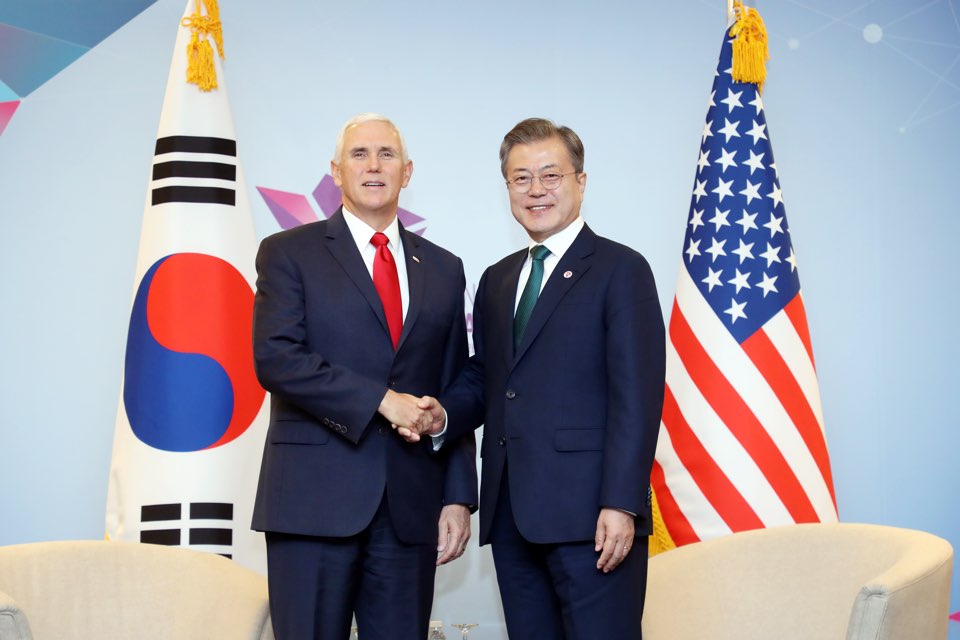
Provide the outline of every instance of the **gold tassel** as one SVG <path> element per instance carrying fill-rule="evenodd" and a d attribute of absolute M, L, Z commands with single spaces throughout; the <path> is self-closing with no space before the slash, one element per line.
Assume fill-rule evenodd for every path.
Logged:
<path fill-rule="evenodd" d="M 224 59 L 222 36 L 222 31 L 217 0 L 196 0 L 196 11 L 188 18 L 182 19 L 182 26 L 190 28 L 192 32 L 191 40 L 187 47 L 187 57 L 188 63 L 186 73 L 187 82 L 195 84 L 203 91 L 209 91 L 218 87 L 212 47 L 207 37 L 212 36 L 217 46 L 217 52 L 221 59 Z M 206 11 L 206 15 L 201 14 L 201 2 Z"/>
<path fill-rule="evenodd" d="M 728 34 L 734 38 L 733 50 L 732 79 L 738 82 L 750 82 L 758 85 L 758 90 L 762 91 L 763 84 L 766 77 L 766 62 L 769 58 L 767 33 L 762 19 L 756 9 L 744 7 L 741 0 L 735 0 L 734 7 L 736 19 Z"/>
<path fill-rule="evenodd" d="M 652 533 L 649 539 L 649 544 L 648 549 L 650 557 L 677 547 L 671 536 L 664 522 L 658 503 L 655 492 L 652 492 L 652 511 L 653 519 Z"/>

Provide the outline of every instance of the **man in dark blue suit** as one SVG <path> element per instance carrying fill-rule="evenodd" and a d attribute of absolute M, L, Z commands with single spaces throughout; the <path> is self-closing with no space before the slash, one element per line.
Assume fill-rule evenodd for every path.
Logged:
<path fill-rule="evenodd" d="M 664 327 L 653 276 L 645 259 L 632 249 L 596 235 L 579 216 L 586 183 L 582 142 L 572 130 L 539 118 L 522 121 L 506 135 L 499 154 L 514 216 L 530 235 L 530 248 L 508 256 L 485 271 L 477 290 L 473 318 L 475 355 L 455 384 L 439 398 L 446 411 L 446 438 L 469 432 L 483 421 L 480 543 L 491 543 L 509 637 L 578 640 L 640 638 L 651 518 L 648 488 L 663 402 L 665 356 Z M 445 427 L 440 405 L 430 405 L 435 419 L 428 433 Z M 399 428 L 401 435 L 416 441 L 416 429 Z"/>
<path fill-rule="evenodd" d="M 258 273 L 254 325 L 254 352 L 258 379 L 271 394 L 271 414 L 253 517 L 253 529 L 266 531 L 271 615 L 278 640 L 345 640 L 354 614 L 364 640 L 422 640 L 427 636 L 436 567 L 461 555 L 469 537 L 469 510 L 477 503 L 475 449 L 472 435 L 439 441 L 406 442 L 391 431 L 390 424 L 415 429 L 431 419 L 417 397 L 438 394 L 455 376 L 468 357 L 462 295 L 466 284 L 461 259 L 400 227 L 397 217 L 399 191 L 408 184 L 413 168 L 398 129 L 382 115 L 364 114 L 345 123 L 330 169 L 343 194 L 343 207 L 332 218 L 272 235 L 262 242 L 257 258 Z"/>

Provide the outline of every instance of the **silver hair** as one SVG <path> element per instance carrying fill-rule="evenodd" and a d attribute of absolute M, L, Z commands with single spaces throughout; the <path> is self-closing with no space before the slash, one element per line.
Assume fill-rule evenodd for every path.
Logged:
<path fill-rule="evenodd" d="M 370 112 L 357 115 L 348 120 L 341 129 L 337 137 L 333 159 L 334 163 L 339 164 L 341 160 L 343 149 L 343 142 L 346 131 L 353 126 L 367 122 L 382 122 L 388 125 L 396 132 L 400 142 L 400 151 L 402 161 L 405 165 L 408 160 L 406 145 L 402 134 L 397 126 L 388 117 L 375 113 Z"/>

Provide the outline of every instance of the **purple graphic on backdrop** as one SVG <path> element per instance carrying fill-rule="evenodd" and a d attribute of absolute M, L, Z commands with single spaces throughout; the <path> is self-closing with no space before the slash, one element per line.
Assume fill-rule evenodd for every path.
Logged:
<path fill-rule="evenodd" d="M 263 187 L 256 187 L 273 215 L 283 229 L 288 229 L 320 219 L 305 195 Z M 325 174 L 311 194 L 326 219 L 330 218 L 342 203 L 342 193 L 329 174 Z M 408 230 L 422 236 L 426 229 L 426 219 L 402 208 L 398 208 L 398 217 L 402 225 Z"/>

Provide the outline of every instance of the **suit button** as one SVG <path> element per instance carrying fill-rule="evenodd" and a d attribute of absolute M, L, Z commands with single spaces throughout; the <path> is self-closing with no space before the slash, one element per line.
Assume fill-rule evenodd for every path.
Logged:
<path fill-rule="evenodd" d="M 392 388 L 396 386 L 396 380 L 394 379 L 392 379 L 388 381 L 388 387 Z"/>
<path fill-rule="evenodd" d="M 500 437 L 498 441 L 499 445 L 501 446 L 505 446 L 506 442 L 506 440 L 504 437 Z"/>
<path fill-rule="evenodd" d="M 513 399 L 516 397 L 516 393 L 512 390 L 508 390 L 504 396 L 508 399 Z"/>

